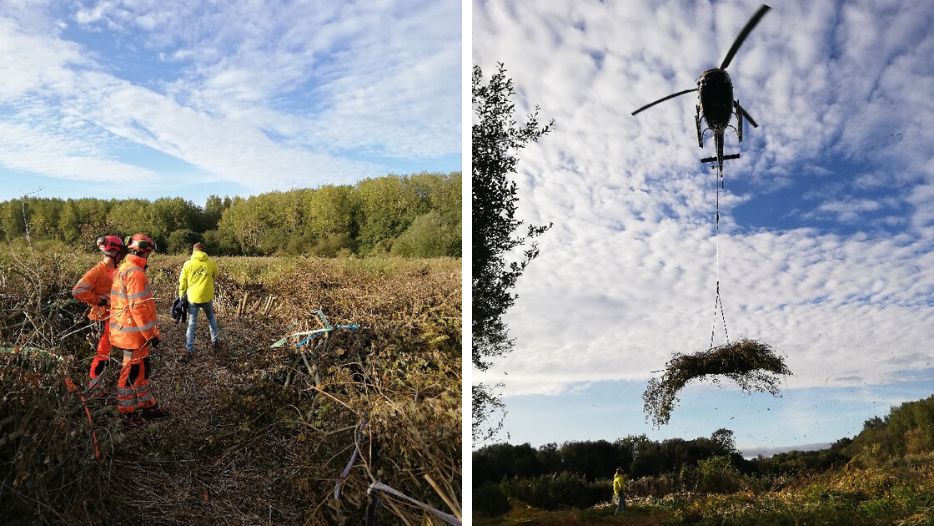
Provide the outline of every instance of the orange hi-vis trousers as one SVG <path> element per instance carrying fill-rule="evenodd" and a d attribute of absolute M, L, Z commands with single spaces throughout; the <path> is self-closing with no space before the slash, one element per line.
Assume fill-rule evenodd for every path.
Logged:
<path fill-rule="evenodd" d="M 90 379 L 87 389 L 87 392 L 90 398 L 100 398 L 106 396 L 107 392 L 106 386 L 103 385 L 103 372 L 105 371 L 110 359 L 111 348 L 110 339 L 110 330 L 109 319 L 103 322 L 103 329 L 96 350 L 96 354 L 91 364 L 89 373 Z"/>
<path fill-rule="evenodd" d="M 141 350 L 123 350 L 123 359 L 121 372 L 118 382 L 117 395 L 118 411 L 123 414 L 128 414 L 138 410 L 154 407 L 156 403 L 154 396 L 149 392 L 148 379 L 151 372 L 149 354 L 149 345 L 145 344 Z"/>

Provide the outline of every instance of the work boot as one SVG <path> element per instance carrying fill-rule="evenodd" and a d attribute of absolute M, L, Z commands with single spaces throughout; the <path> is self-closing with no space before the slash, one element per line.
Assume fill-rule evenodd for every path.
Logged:
<path fill-rule="evenodd" d="M 193 352 L 186 351 L 184 355 L 180 360 L 182 363 L 186 364 L 190 363 L 193 359 Z"/>
<path fill-rule="evenodd" d="M 219 339 L 217 340 L 212 341 L 211 346 L 212 344 L 212 349 L 216 352 L 222 351 L 223 349 L 223 344 Z"/>
<path fill-rule="evenodd" d="M 171 414 L 161 406 L 157 405 L 149 408 L 144 408 L 142 411 L 142 417 L 146 419 L 162 418 Z"/>

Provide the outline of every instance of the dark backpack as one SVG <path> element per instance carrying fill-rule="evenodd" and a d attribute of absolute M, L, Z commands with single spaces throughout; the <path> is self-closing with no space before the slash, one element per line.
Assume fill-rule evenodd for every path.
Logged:
<path fill-rule="evenodd" d="M 171 309 L 171 316 L 177 325 L 180 322 L 187 323 L 188 313 L 188 308 L 189 304 L 186 296 L 182 296 L 174 299 Z"/>

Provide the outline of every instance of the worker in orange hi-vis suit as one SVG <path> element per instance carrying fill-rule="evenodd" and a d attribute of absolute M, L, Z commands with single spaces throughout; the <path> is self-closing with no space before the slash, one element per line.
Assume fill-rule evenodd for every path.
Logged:
<path fill-rule="evenodd" d="M 149 256 L 157 247 L 149 235 L 136 233 L 125 241 L 129 253 L 116 272 L 111 292 L 111 315 L 110 336 L 112 345 L 123 352 L 122 368 L 118 383 L 117 395 L 118 411 L 127 417 L 127 422 L 133 425 L 143 424 L 143 418 L 159 417 L 167 414 L 158 405 L 149 388 L 148 382 L 151 372 L 149 355 L 151 347 L 158 347 L 160 338 L 155 301 L 145 271 Z"/>
<path fill-rule="evenodd" d="M 109 362 L 111 349 L 109 325 L 109 307 L 112 284 L 116 269 L 126 252 L 123 241 L 116 235 L 108 235 L 97 238 L 97 246 L 103 254 L 103 259 L 84 274 L 72 290 L 72 294 L 75 299 L 91 306 L 88 317 L 94 324 L 100 336 L 97 346 L 95 356 L 91 364 L 89 374 L 90 378 L 87 389 L 90 398 L 105 398 L 108 393 L 102 381 L 104 372 Z"/>

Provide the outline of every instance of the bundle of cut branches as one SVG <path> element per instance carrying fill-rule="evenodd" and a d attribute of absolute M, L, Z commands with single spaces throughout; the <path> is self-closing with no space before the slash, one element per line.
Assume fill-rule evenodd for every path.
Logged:
<path fill-rule="evenodd" d="M 754 391 L 767 392 L 776 397 L 779 393 L 780 375 L 792 375 L 785 363 L 783 357 L 779 356 L 772 347 L 756 340 L 744 339 L 733 343 L 712 348 L 690 355 L 676 353 L 668 363 L 661 378 L 651 378 L 643 395 L 645 413 L 657 427 L 668 423 L 671 412 L 678 400 L 677 393 L 691 380 L 709 377 L 715 383 L 719 383 L 719 377 L 724 376 L 735 381 L 745 393 L 750 393 Z"/>

